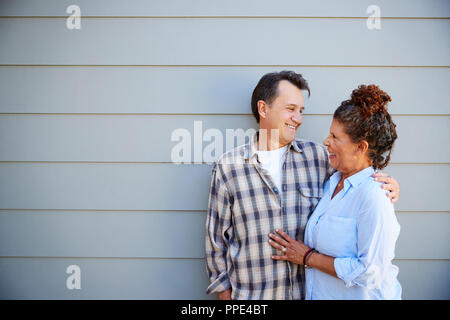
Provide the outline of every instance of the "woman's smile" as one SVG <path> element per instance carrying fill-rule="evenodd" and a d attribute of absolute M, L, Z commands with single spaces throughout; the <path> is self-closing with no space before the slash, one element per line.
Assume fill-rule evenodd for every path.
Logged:
<path fill-rule="evenodd" d="M 334 160 L 336 157 L 336 155 L 332 153 L 329 153 L 329 157 L 330 161 Z"/>

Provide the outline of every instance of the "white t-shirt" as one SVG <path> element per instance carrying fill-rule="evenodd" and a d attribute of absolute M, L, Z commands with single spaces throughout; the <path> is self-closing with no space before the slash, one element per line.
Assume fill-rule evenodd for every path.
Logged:
<path fill-rule="evenodd" d="M 281 190 L 282 176 L 281 174 L 284 157 L 285 152 L 287 151 L 288 145 L 275 150 L 265 151 L 257 150 L 258 159 L 263 169 L 267 170 L 270 175 L 275 183 L 279 190 Z"/>

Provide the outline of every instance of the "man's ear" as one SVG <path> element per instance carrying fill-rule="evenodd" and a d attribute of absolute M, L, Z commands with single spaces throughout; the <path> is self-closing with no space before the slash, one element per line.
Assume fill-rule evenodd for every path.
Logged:
<path fill-rule="evenodd" d="M 268 112 L 269 105 L 262 100 L 259 100 L 257 103 L 258 111 L 260 118 L 264 118 L 265 119 L 267 115 L 267 110 Z"/>

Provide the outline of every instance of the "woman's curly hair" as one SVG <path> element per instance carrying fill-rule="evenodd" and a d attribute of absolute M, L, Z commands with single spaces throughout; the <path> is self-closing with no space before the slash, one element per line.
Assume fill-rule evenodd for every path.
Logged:
<path fill-rule="evenodd" d="M 335 112 L 333 118 L 337 120 L 345 126 L 346 133 L 350 136 L 353 142 L 357 143 L 363 140 L 368 141 L 369 149 L 368 155 L 374 169 L 382 169 L 387 166 L 390 159 L 394 141 L 397 139 L 396 126 L 387 110 L 387 105 L 391 98 L 387 93 L 381 90 L 378 86 L 372 84 L 370 85 L 361 85 L 352 92 L 350 99 L 342 102 Z"/>

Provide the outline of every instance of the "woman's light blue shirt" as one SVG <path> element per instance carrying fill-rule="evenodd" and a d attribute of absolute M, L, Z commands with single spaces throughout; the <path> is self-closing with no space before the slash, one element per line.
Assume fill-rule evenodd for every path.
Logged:
<path fill-rule="evenodd" d="M 320 253 L 330 256 L 335 257 L 334 264 L 335 270 L 339 278 L 334 277 L 313 268 L 306 268 L 306 299 L 401 299 L 401 286 L 397 279 L 398 268 L 391 263 L 394 257 L 395 245 L 399 235 L 400 227 L 395 215 L 394 208 L 385 192 L 381 187 L 381 183 L 375 182 L 371 175 L 375 172 L 371 166 L 344 180 L 344 187 L 332 200 L 331 197 L 341 177 L 341 172 L 335 172 L 324 186 L 324 195 L 309 219 L 306 227 L 304 243 L 308 246 L 314 248 Z"/>

